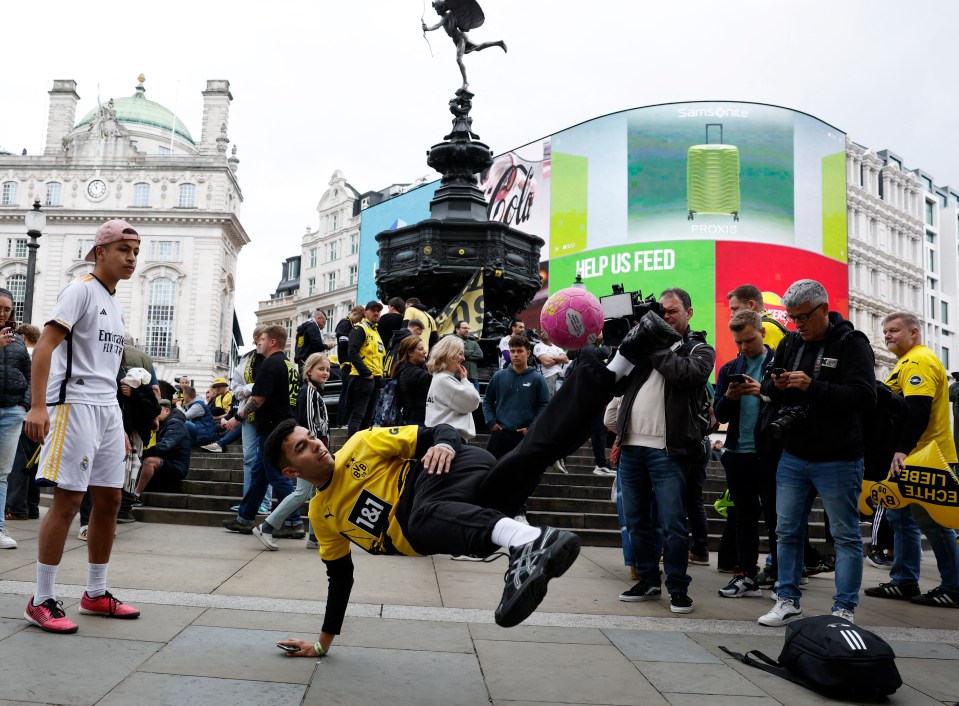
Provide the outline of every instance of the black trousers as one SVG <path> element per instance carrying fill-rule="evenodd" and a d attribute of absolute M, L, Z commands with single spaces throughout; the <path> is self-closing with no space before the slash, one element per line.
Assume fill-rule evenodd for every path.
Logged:
<path fill-rule="evenodd" d="M 590 360 L 580 362 L 517 446 L 498 460 L 485 450 L 464 445 L 454 459 L 449 474 L 429 475 L 418 465 L 411 471 L 397 511 L 397 517 L 410 544 L 420 554 L 473 554 L 485 556 L 497 549 L 491 537 L 493 527 L 501 518 L 514 516 L 520 506 L 536 488 L 545 469 L 578 448 L 596 414 L 612 399 L 615 377 L 602 362 Z"/>
<path fill-rule="evenodd" d="M 34 453 L 38 445 L 27 437 L 25 432 L 21 432 L 12 469 L 8 477 L 8 490 L 6 504 L 8 511 L 19 516 L 38 517 L 39 509 L 39 498 L 40 494 L 35 482 L 37 466 L 27 469 L 26 465 Z"/>
<path fill-rule="evenodd" d="M 759 550 L 759 516 L 764 516 L 768 539 L 773 560 L 773 571 L 778 575 L 776 563 L 775 469 L 764 464 L 755 453 L 736 453 L 727 450 L 722 456 L 721 461 L 724 467 L 731 498 L 735 505 L 735 532 L 738 564 L 741 571 L 752 578 L 756 575 Z"/>
<path fill-rule="evenodd" d="M 348 426 L 348 438 L 360 430 L 372 428 L 378 393 L 377 378 L 362 378 L 354 375 L 350 382 L 347 400 L 350 411 Z"/>
<path fill-rule="evenodd" d="M 690 545 L 690 552 L 697 555 L 708 555 L 708 522 L 704 505 L 703 492 L 706 479 L 706 465 L 709 456 L 703 456 L 703 458 L 694 460 L 690 463 L 687 475 L 685 502 L 688 524 L 691 536 Z"/>
<path fill-rule="evenodd" d="M 350 412 L 348 394 L 350 383 L 352 376 L 344 374 L 341 378 L 341 385 L 337 408 L 337 422 L 339 426 L 345 426 L 349 423 Z"/>

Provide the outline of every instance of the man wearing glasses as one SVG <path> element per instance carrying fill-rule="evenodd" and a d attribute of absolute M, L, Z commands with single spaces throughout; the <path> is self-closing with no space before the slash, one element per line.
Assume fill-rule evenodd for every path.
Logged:
<path fill-rule="evenodd" d="M 852 623 L 862 579 L 863 558 L 859 522 L 858 502 L 863 475 L 863 439 L 860 416 L 876 405 L 876 385 L 873 353 L 868 339 L 837 312 L 829 311 L 827 290 L 818 282 L 806 279 L 792 283 L 782 298 L 789 319 L 797 326 L 777 347 L 771 370 L 762 381 L 761 394 L 773 405 L 762 432 L 781 439 L 783 451 L 777 470 L 777 546 L 779 581 L 776 605 L 758 620 L 760 624 L 777 627 L 801 615 L 799 586 L 803 568 L 803 548 L 806 519 L 817 491 L 829 518 L 836 549 L 836 567 L 832 614 Z"/>

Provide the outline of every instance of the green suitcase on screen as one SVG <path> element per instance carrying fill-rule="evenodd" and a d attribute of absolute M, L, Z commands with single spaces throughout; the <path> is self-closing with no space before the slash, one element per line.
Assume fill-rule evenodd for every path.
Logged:
<path fill-rule="evenodd" d="M 688 148 L 687 163 L 687 184 L 688 220 L 693 220 L 696 214 L 732 215 L 734 221 L 739 221 L 740 199 L 740 166 L 739 151 L 736 146 L 723 144 L 723 131 L 722 124 L 706 124 L 706 144 L 694 145 Z M 719 143 L 710 144 L 710 128 L 719 128 Z"/>

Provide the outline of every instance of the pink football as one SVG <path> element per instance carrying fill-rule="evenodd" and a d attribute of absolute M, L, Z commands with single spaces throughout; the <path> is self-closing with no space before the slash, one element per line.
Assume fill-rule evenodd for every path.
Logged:
<path fill-rule="evenodd" d="M 577 350 L 594 343 L 598 335 L 602 332 L 604 320 L 601 304 L 597 298 L 581 285 L 574 285 L 552 294 L 543 306 L 540 319 L 541 326 L 555 345 L 568 350 Z"/>

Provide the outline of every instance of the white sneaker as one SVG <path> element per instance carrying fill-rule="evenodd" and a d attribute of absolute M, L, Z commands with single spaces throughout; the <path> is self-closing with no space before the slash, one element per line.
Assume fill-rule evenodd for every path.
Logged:
<path fill-rule="evenodd" d="M 313 538 L 308 538 L 306 544 L 306 549 L 311 550 L 319 550 L 319 545 L 317 540 Z"/>
<path fill-rule="evenodd" d="M 853 612 L 847 609 L 837 609 L 832 611 L 832 615 L 853 624 L 855 624 L 854 616 Z"/>
<path fill-rule="evenodd" d="M 16 549 L 18 545 L 16 541 L 6 532 L 5 528 L 0 528 L 0 549 Z"/>
<path fill-rule="evenodd" d="M 789 599 L 782 599 L 777 601 L 773 608 L 767 613 L 759 618 L 758 622 L 763 625 L 776 627 L 784 625 L 790 620 L 802 615 L 802 609 L 796 606 L 794 601 Z"/>
<path fill-rule="evenodd" d="M 81 541 L 88 541 L 88 526 L 81 526 L 77 535 L 77 539 Z"/>
<path fill-rule="evenodd" d="M 553 468 L 558 472 L 562 474 L 568 474 L 568 471 L 565 466 L 562 459 L 558 459 L 553 465 Z"/>
<path fill-rule="evenodd" d="M 214 453 L 222 453 L 223 450 L 217 442 L 213 442 L 206 445 L 201 446 L 200 448 L 206 451 Z"/>
<path fill-rule="evenodd" d="M 613 469 L 597 465 L 594 468 L 592 472 L 594 475 L 601 476 L 615 476 L 617 472 L 613 470 Z"/>
<path fill-rule="evenodd" d="M 266 548 L 271 551 L 278 551 L 278 546 L 271 533 L 267 533 L 262 530 L 262 525 L 252 528 L 252 534 L 258 538 L 264 546 Z"/>
<path fill-rule="evenodd" d="M 530 524 L 524 514 L 520 514 L 513 517 L 514 521 L 515 521 L 528 526 Z"/>
<path fill-rule="evenodd" d="M 477 555 L 467 554 L 462 554 L 460 555 L 450 555 L 450 559 L 454 561 L 479 562 L 484 562 L 486 558 Z"/>

